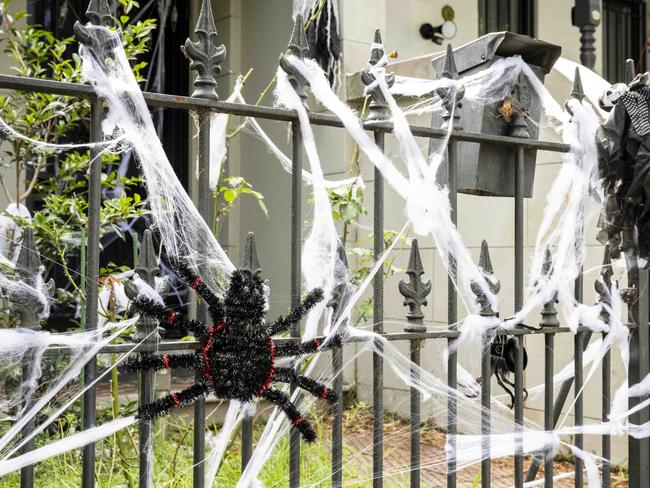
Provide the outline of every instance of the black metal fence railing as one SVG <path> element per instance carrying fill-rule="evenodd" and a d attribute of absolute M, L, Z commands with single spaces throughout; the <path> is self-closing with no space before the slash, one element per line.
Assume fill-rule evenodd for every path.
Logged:
<path fill-rule="evenodd" d="M 223 52 L 211 45 L 215 25 L 202 25 L 200 40 L 194 47 L 201 53 L 191 65 L 199 71 L 194 96 L 184 97 L 152 93 L 143 94 L 149 106 L 172 108 L 195 112 L 199 115 L 199 174 L 208 172 L 210 148 L 210 113 L 217 112 L 291 123 L 292 138 L 291 227 L 291 301 L 294 305 L 300 299 L 301 211 L 301 183 L 302 163 L 300 126 L 295 112 L 275 108 L 223 102 L 216 99 L 214 70 L 223 60 Z M 523 424 L 524 392 L 524 367 L 523 342 L 526 336 L 543 334 L 545 342 L 544 367 L 544 428 L 550 431 L 554 428 L 571 390 L 578 391 L 583 387 L 582 354 L 593 333 L 581 327 L 574 342 L 575 376 L 561 386 L 558 395 L 554 395 L 553 380 L 556 335 L 571 332 L 558 321 L 554 299 L 542 309 L 539 329 L 521 328 L 498 332 L 499 337 L 515 338 L 514 390 L 514 417 L 518 427 Z M 570 149 L 568 145 L 525 138 L 464 132 L 455 124 L 448 147 L 448 184 L 453 220 L 456 221 L 458 145 L 468 142 L 500 145 L 515 151 L 515 204 L 514 219 L 515 306 L 518 310 L 523 303 L 524 275 L 524 239 L 523 184 L 525 151 L 542 150 L 565 153 Z M 373 329 L 390 341 L 410 342 L 410 358 L 415 365 L 420 365 L 420 349 L 429 340 L 453 341 L 459 334 L 453 327 L 441 332 L 429 332 L 423 325 L 422 307 L 426 306 L 432 285 L 421 280 L 424 273 L 417 242 L 413 241 L 407 273 L 410 279 L 399 286 L 409 308 L 404 333 L 383 333 L 383 272 L 376 273 L 373 290 Z M 650 342 L 648 335 L 648 271 L 640 270 L 624 293 L 629 309 L 631 336 L 630 383 L 636 383 L 648 373 Z M 96 328 L 99 260 L 99 223 L 101 168 L 97 158 L 89 171 L 89 222 L 87 238 L 87 298 L 86 329 Z M 91 141 L 101 141 L 101 103 L 90 86 L 0 75 L 0 88 L 66 95 L 88 100 L 91 105 Z M 381 357 L 376 353 L 373 357 L 373 487 L 383 487 L 383 366 Z M 650 452 L 647 441 L 630 438 L 628 442 L 630 466 L 630 486 L 637 488 L 650 486 Z M 418 390 L 412 389 L 410 395 L 411 487 L 420 487 L 420 452 L 421 400 Z M 194 407 L 194 487 L 201 488 L 205 485 L 205 404 L 201 400 Z M 333 409 L 331 486 L 343 487 L 343 411 L 340 403 Z M 520 450 L 515 454 L 514 485 L 521 488 L 526 480 L 533 480 L 540 465 L 544 465 L 544 487 L 553 486 L 553 459 L 540 455 L 535 457 L 526 476 L 524 472 L 524 455 Z M 198 342 L 157 342 L 149 333 L 155 325 L 144 319 L 138 324 L 138 337 L 150 337 L 135 349 L 138 354 L 151 354 L 155 345 L 158 351 L 177 351 L 198 349 Z M 374 252 L 377 257 L 383 250 L 384 189 L 382 176 L 376 171 L 374 182 Z M 140 487 L 152 486 L 152 471 L 146 468 L 154 455 L 146 447 L 151 441 L 151 423 L 144 421 L 140 423 Z M 146 231 L 136 268 L 140 276 L 151 284 L 157 272 L 150 233 Z M 378 146 L 383 147 L 385 134 L 392 131 L 392 124 L 381 116 L 382 102 L 375 93 L 372 119 L 364 122 L 365 129 L 373 132 Z M 290 488 L 300 485 L 300 438 L 292 428 L 290 444 Z M 95 445 L 90 444 L 83 449 L 82 488 L 95 486 Z M 607 420 L 611 395 L 610 356 L 607 352 L 602 366 L 602 419 Z M 482 432 L 490 433 L 491 381 L 481 381 Z M 91 386 L 83 396 L 83 429 L 95 424 L 96 390 Z M 245 421 L 242 430 L 242 466 L 247 465 L 253 450 L 253 429 L 250 421 Z M 139 401 L 147 403 L 154 397 L 154 376 L 150 373 L 141 373 Z M 482 444 L 484 459 L 481 464 L 481 486 L 487 488 L 492 484 L 489 441 Z M 253 238 L 249 235 L 242 265 L 257 273 L 260 269 Z M 205 219 L 210 219 L 208 178 L 202 178 L 199 187 L 200 212 Z M 333 386 L 340 395 L 342 391 L 342 347 L 332 351 L 332 369 L 338 373 Z M 304 52 L 305 43 L 302 22 L 298 17 L 289 49 L 295 52 Z M 342 127 L 342 122 L 332 115 L 309 113 L 313 125 Z M 446 130 L 412 125 L 414 135 L 434 139 L 444 138 Z M 456 293 L 451 277 L 448 295 L 448 324 L 457 322 Z M 108 6 L 101 2 L 91 2 L 87 17 L 96 23 L 105 18 Z M 457 422 L 455 397 L 449 396 L 446 432 L 456 433 Z M 457 388 L 457 355 L 449 354 L 447 385 Z M 611 283 L 606 272 L 595 284 L 601 301 L 606 301 Z M 447 487 L 457 487 L 456 461 L 451 454 L 448 459 Z M 34 486 L 34 465 L 21 472 L 21 486 L 28 488 Z M 489 352 L 482 357 L 482 378 L 491 378 L 494 368 Z M 102 353 L 122 353 L 132 350 L 133 343 L 104 346 Z M 480 265 L 487 272 L 492 272 L 487 244 L 483 242 Z M 88 385 L 97 375 L 95 360 L 85 367 L 84 379 Z M 583 424 L 583 404 L 579 397 L 574 406 L 575 425 Z M 602 438 L 602 457 L 607 461 L 611 456 L 611 441 L 605 434 Z M 636 413 L 631 421 L 639 424 L 649 419 L 647 408 Z M 575 462 L 575 486 L 583 486 L 581 463 Z M 210 2 L 204 0 L 201 9 L 201 19 L 211 19 Z M 609 466 L 605 460 L 602 469 L 603 486 L 609 487 Z M 300 340 L 300 329 L 296 327 L 289 338 L 278 339 L 278 343 Z M 495 314 L 485 303 L 480 313 L 486 317 Z M 579 298 L 582 293 L 582 281 L 578 280 L 575 291 Z M 45 352 L 51 355 L 61 352 L 55 348 Z M 337 314 L 338 304 L 333 301 L 330 305 Z M 33 244 L 26 240 L 23 245 L 33 249 Z M 582 440 L 578 435 L 575 445 L 582 446 Z M 448 123 L 458 124 L 455 118 Z"/>

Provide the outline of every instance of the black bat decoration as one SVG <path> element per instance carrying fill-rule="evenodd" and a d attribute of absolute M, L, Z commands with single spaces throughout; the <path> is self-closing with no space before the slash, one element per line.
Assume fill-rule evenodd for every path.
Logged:
<path fill-rule="evenodd" d="M 179 266 L 178 273 L 184 280 L 207 303 L 212 326 L 188 318 L 146 297 L 139 296 L 131 302 L 134 309 L 169 326 L 181 326 L 191 332 L 202 345 L 195 353 L 130 357 L 125 362 L 125 370 L 133 372 L 174 368 L 193 368 L 199 372 L 201 377 L 195 384 L 179 392 L 167 395 L 149 404 L 140 406 L 136 418 L 147 420 L 169 413 L 172 409 L 191 404 L 196 400 L 213 392 L 217 397 L 249 402 L 257 398 L 263 398 L 279 407 L 308 442 L 316 440 L 316 432 L 285 393 L 272 387 L 273 382 L 289 383 L 331 403 L 337 402 L 337 395 L 322 384 L 298 373 L 292 368 L 275 367 L 275 358 L 300 356 L 342 344 L 339 336 L 322 348 L 320 339 L 298 343 L 294 342 L 276 344 L 271 336 L 288 330 L 324 298 L 320 287 L 310 291 L 302 302 L 285 317 L 281 317 L 271 324 L 265 323 L 266 303 L 262 279 L 249 271 L 238 269 L 233 272 L 223 300 L 214 295 L 205 284 L 186 267 Z"/>

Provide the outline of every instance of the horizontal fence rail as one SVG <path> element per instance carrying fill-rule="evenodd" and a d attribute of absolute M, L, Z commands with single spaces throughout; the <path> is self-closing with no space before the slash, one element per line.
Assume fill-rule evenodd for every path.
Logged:
<path fill-rule="evenodd" d="M 292 174 L 291 187 L 291 272 L 290 285 L 292 306 L 299 302 L 301 293 L 300 264 L 302 226 L 301 203 L 302 138 L 297 112 L 278 108 L 219 101 L 216 97 L 212 63 L 222 63 L 223 56 L 204 45 L 204 38 L 196 45 L 214 57 L 207 56 L 196 68 L 199 74 L 194 96 L 178 96 L 144 92 L 148 106 L 199 112 L 199 167 L 207 172 L 210 150 L 210 113 L 214 112 L 291 123 Z M 446 160 L 452 219 L 456 223 L 457 193 L 458 146 L 464 142 L 501 145 L 517 154 L 512 170 L 515 175 L 514 249 L 515 273 L 515 303 L 518 309 L 523 304 L 524 276 L 523 164 L 526 151 L 537 150 L 568 153 L 570 145 L 528 138 L 468 132 L 462 131 L 462 122 L 449 104 L 442 128 L 411 125 L 414 136 L 436 139 L 446 138 L 448 124 L 452 124 Z M 427 296 L 436 292 L 426 280 L 417 242 L 413 240 L 406 280 L 399 285 L 408 308 L 404 332 L 386 333 L 383 329 L 383 296 L 385 292 L 382 272 L 376 275 L 373 288 L 373 329 L 387 340 L 408 342 L 413 365 L 420 365 L 422 348 L 432 339 L 451 344 L 461 333 L 454 328 L 457 321 L 457 298 L 452 275 L 449 280 L 447 330 L 432 331 L 425 329 L 422 310 L 427 304 Z M 571 383 L 564 384 L 559 395 L 554 397 L 553 380 L 556 335 L 574 333 L 559 323 L 554 300 L 544 306 L 538 328 L 523 326 L 496 332 L 495 345 L 505 345 L 511 338 L 515 345 L 515 359 L 513 404 L 516 429 L 523 429 L 524 387 L 524 340 L 526 336 L 544 335 L 545 351 L 543 358 L 530 358 L 539 365 L 544 364 L 544 428 L 552 430 L 569 394 Z M 0 75 L 0 89 L 32 91 L 87 99 L 93 104 L 91 142 L 101 141 L 100 121 L 101 103 L 90 85 Z M 99 237 L 97 228 L 102 197 L 98 186 L 101 176 L 97 163 L 89 175 L 92 191 L 89 198 L 91 224 L 88 239 L 87 328 L 96 327 Z M 372 485 L 380 488 L 384 484 L 383 383 L 383 362 L 380 355 L 373 354 L 373 410 Z M 410 487 L 421 487 L 422 466 L 428 462 L 421 459 L 420 438 L 422 425 L 421 398 L 417 389 L 410 388 Z M 199 341 L 157 341 L 149 339 L 140 344 L 114 344 L 103 347 L 100 352 L 113 354 L 188 351 L 200 349 Z M 201 400 L 194 407 L 194 454 L 193 487 L 203 488 L 205 484 L 205 404 Z M 340 404 L 333 409 L 331 486 L 343 487 L 343 410 Z M 544 487 L 553 486 L 553 460 L 542 453 L 536 454 L 525 478 L 523 453 L 519 450 L 515 456 L 513 479 L 517 488 L 534 478 L 540 465 L 544 467 Z M 373 132 L 377 145 L 383 148 L 385 134 L 394 131 L 380 94 L 376 90 L 371 95 L 370 117 L 363 121 L 364 129 Z M 479 400 L 484 408 L 481 419 L 482 433 L 490 434 L 491 377 L 496 372 L 490 344 L 481 362 L 482 380 Z M 375 170 L 374 232 L 373 253 L 376 258 L 383 252 L 384 212 L 383 177 Z M 140 487 L 151 487 L 153 453 L 147 448 L 152 436 L 151 424 L 144 422 L 140 427 Z M 158 271 L 152 257 L 151 236 L 148 230 L 143 239 L 137 269 L 150 285 Z M 646 290 L 634 299 L 628 326 L 632 332 L 647 328 L 647 308 L 647 294 Z M 300 486 L 300 437 L 293 427 L 290 436 L 290 487 Z M 576 362 L 575 381 L 579 387 L 582 383 L 582 354 L 592 334 L 588 328 L 580 326 L 573 345 Z M 88 488 L 95 486 L 94 444 L 84 448 L 82 486 Z M 246 419 L 242 428 L 242 467 L 246 466 L 253 452 L 253 419 Z M 342 371 L 344 349 L 336 347 L 332 354 L 334 388 L 340 397 L 343 391 Z M 262 273 L 251 235 L 247 241 L 242 267 L 252 273 Z M 609 414 L 611 390 L 609 352 L 603 365 L 603 420 Z M 84 429 L 94 424 L 96 392 L 90 388 L 83 397 Z M 298 16 L 289 48 L 293 54 L 305 52 L 306 43 L 302 19 Z M 207 178 L 202 178 L 199 188 L 200 213 L 209 223 L 212 210 Z M 153 398 L 155 378 L 151 373 L 140 376 L 139 400 L 146 403 Z M 310 122 L 314 125 L 343 128 L 342 122 L 334 115 L 309 112 Z M 492 484 L 489 442 L 482 445 L 485 458 L 481 464 L 481 486 L 488 487 Z M 199 21 L 204 29 L 215 33 L 209 1 L 203 1 Z M 448 433 L 456 433 L 456 399 L 451 394 L 448 399 L 449 415 L 445 427 Z M 457 388 L 457 358 L 453 352 L 448 358 L 447 385 Z M 447 458 L 447 487 L 459 485 L 454 456 Z M 487 243 L 483 243 L 480 265 L 485 272 L 493 273 Z M 93 2 L 87 14 L 97 25 L 102 18 L 102 2 Z M 34 485 L 34 466 L 21 473 L 21 487 L 30 488 Z M 296 326 L 289 337 L 273 339 L 277 345 L 300 341 L 300 328 Z M 637 459 L 650 456 L 644 444 L 631 442 L 630 447 Z M 457 77 L 452 51 L 448 49 L 445 76 Z M 377 32 L 369 63 L 376 64 L 383 54 L 376 46 L 382 41 Z M 138 337 L 150 337 L 153 324 L 144 320 L 138 326 Z M 86 369 L 84 380 L 90 383 L 97 375 L 94 358 Z M 603 436 L 602 453 L 606 459 L 611 455 L 610 438 Z M 638 354 L 647 355 L 650 345 L 637 342 L 632 343 Z M 576 426 L 582 423 L 582 404 L 578 401 L 575 406 Z M 576 486 L 582 486 L 582 466 L 576 461 Z M 54 347 L 44 352 L 48 356 L 64 354 L 67 349 Z M 606 464 L 603 470 L 603 484 L 609 486 L 609 468 Z M 481 315 L 493 317 L 496 313 L 484 304 Z M 199 306 L 198 318 L 205 319 L 206 309 Z M 349 343 L 359 342 L 365 339 L 351 337 Z M 336 315 L 338 303 L 329 303 Z M 289 76 L 293 83 L 300 83 L 298 77 Z M 631 484 L 636 488 L 647 485 Z"/>

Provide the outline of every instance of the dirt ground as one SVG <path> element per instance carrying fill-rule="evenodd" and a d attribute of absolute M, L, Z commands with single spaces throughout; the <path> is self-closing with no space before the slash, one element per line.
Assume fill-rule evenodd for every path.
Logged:
<path fill-rule="evenodd" d="M 408 423 L 397 419 L 384 421 L 384 475 L 389 487 L 409 487 L 410 448 L 410 432 Z M 421 435 L 421 486 L 432 487 L 446 487 L 446 467 L 444 459 L 445 434 L 432 428 L 423 427 Z M 351 450 L 344 460 L 344 464 L 350 463 L 365 467 L 363 474 L 370 477 L 372 470 L 372 418 L 370 411 L 356 416 L 352 422 L 347 418 L 344 426 L 344 442 Z M 491 486 L 495 488 L 511 488 L 514 484 L 514 458 L 498 458 L 491 461 Z M 556 460 L 554 464 L 555 488 L 571 488 L 575 486 L 573 463 L 565 460 Z M 457 473 L 457 484 L 459 488 L 480 486 L 479 477 L 480 465 L 465 468 Z M 627 478 L 615 472 L 611 478 L 611 487 L 622 488 L 628 486 Z M 540 469 L 536 479 L 542 482 L 539 486 L 543 486 L 543 468 Z M 526 458 L 524 465 L 524 474 L 530 465 L 532 458 Z M 586 473 L 584 478 L 586 486 Z"/>

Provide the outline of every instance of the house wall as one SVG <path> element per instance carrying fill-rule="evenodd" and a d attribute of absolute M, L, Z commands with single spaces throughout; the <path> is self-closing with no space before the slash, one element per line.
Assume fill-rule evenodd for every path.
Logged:
<path fill-rule="evenodd" d="M 1 170 L 5 184 L 9 190 L 14 192 L 19 182 L 14 168 L 2 168 Z M 0 63 L 0 74 L 14 74 L 12 67 L 14 62 L 5 55 L 4 56 L 3 62 Z M 26 0 L 16 0 L 11 2 L 12 11 L 22 11 L 26 10 Z M 0 192 L 0 214 L 10 203 L 4 192 Z M 0 150 L 0 164 L 5 165 L 1 158 L 5 158 L 4 153 Z M 5 95 L 10 92 L 4 90 L 0 90 L 0 95 Z M 0 142 L 0 147 L 3 145 Z"/>

